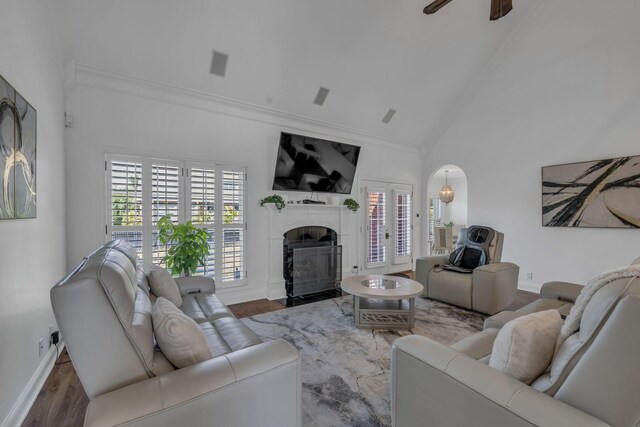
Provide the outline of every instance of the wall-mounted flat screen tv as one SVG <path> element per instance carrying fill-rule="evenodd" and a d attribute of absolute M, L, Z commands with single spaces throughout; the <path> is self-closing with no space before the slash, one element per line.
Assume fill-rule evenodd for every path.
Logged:
<path fill-rule="evenodd" d="M 324 192 L 346 194 L 351 193 L 355 173 L 361 147 L 353 145 L 282 132 L 280 142 L 273 185 L 273 190 L 291 191 Z"/>

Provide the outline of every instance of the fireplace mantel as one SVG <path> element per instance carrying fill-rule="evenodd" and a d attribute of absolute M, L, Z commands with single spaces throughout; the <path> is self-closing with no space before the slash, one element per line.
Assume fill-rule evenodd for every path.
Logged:
<path fill-rule="evenodd" d="M 272 299 L 285 298 L 285 281 L 283 275 L 283 236 L 285 232 L 295 228 L 309 226 L 319 226 L 331 228 L 337 233 L 338 244 L 343 246 L 343 256 L 349 257 L 349 247 L 352 243 L 351 234 L 349 230 L 355 222 L 355 213 L 351 212 L 345 205 L 291 204 L 287 204 L 283 210 L 278 211 L 273 204 L 265 204 L 264 208 L 269 214 L 268 227 L 269 255 L 268 253 L 269 273 L 267 298 Z M 350 264 L 347 259 L 343 259 L 343 267 Z"/>

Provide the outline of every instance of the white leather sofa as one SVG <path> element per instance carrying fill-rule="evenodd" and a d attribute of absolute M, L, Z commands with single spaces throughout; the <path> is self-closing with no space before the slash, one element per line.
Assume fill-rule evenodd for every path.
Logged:
<path fill-rule="evenodd" d="M 441 266 L 449 263 L 449 255 L 439 255 L 423 257 L 416 260 L 416 280 L 424 286 L 423 296 L 480 312 L 492 315 L 508 307 L 516 298 L 519 268 L 515 263 L 501 262 L 504 234 L 496 231 L 488 251 L 487 263 L 474 269 L 471 275 L 452 271 L 443 270 Z M 468 229 L 463 227 L 460 231 L 456 246 L 463 244 Z"/>
<path fill-rule="evenodd" d="M 51 289 L 51 298 L 54 312 L 75 369 L 90 400 L 85 419 L 85 426 L 221 426 L 301 426 L 301 389 L 300 356 L 294 348 L 283 340 L 264 342 L 233 315 L 214 295 L 215 287 L 212 279 L 194 277 L 177 279 L 183 299 L 182 310 L 198 322 L 215 358 L 185 368 L 175 369 L 155 344 L 151 315 L 152 305 L 156 298 L 150 291 L 146 276 L 137 266 L 137 257 L 134 247 L 123 241 L 115 241 L 104 245 L 88 256 L 71 273 Z"/>
<path fill-rule="evenodd" d="M 392 353 L 392 380 L 391 389 L 393 425 L 397 427 L 420 426 L 473 426 L 477 427 L 546 426 L 586 427 L 595 426 L 634 427 L 640 425 L 640 406 L 637 399 L 640 394 L 640 370 L 636 369 L 640 342 L 640 278 L 617 280 L 606 285 L 596 292 L 586 307 L 578 331 L 569 337 L 557 350 L 548 372 L 544 373 L 529 386 L 487 366 L 498 329 L 490 327 L 449 347 L 421 336 L 407 336 L 394 341 Z M 555 283 L 547 287 L 545 295 L 550 296 L 555 292 L 558 303 L 564 303 L 563 299 L 576 294 L 576 285 Z M 530 306 L 531 311 L 538 305 L 552 304 L 553 297 Z"/>
<path fill-rule="evenodd" d="M 568 315 L 583 287 L 582 285 L 566 282 L 554 281 L 543 284 L 540 293 L 540 298 L 514 311 L 505 310 L 485 319 L 483 329 L 499 328 L 503 327 L 506 323 L 517 318 L 536 312 L 552 309 L 556 309 L 564 319 Z"/>

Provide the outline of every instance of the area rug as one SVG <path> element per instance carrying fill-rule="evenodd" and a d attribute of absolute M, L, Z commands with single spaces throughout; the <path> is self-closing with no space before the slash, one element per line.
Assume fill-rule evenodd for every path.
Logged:
<path fill-rule="evenodd" d="M 390 355 L 392 342 L 399 337 L 411 334 L 408 330 L 399 332 L 357 329 L 354 324 L 352 300 L 351 295 L 241 319 L 248 326 L 266 340 L 282 338 L 289 342 L 301 353 L 303 392 L 302 398 L 303 426 L 308 427 L 358 426 L 367 427 L 391 425 L 390 405 Z M 482 329 L 483 315 L 424 298 L 416 298 L 416 323 L 413 333 L 425 336 L 447 345 Z"/>

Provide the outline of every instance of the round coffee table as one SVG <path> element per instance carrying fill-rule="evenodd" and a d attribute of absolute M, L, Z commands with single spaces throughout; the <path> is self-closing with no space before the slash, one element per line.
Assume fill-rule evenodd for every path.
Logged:
<path fill-rule="evenodd" d="M 411 279 L 394 276 L 380 275 L 360 275 L 343 279 L 341 285 L 342 290 L 354 296 L 354 320 L 357 328 L 384 329 L 392 330 L 401 329 L 410 329 L 414 327 L 415 309 L 415 297 L 421 295 L 423 291 L 423 285 Z"/>

